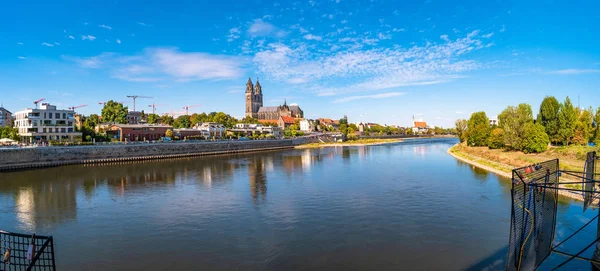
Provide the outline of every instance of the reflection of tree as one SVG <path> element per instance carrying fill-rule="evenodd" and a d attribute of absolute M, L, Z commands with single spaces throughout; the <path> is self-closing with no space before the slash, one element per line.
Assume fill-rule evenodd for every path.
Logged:
<path fill-rule="evenodd" d="M 249 178 L 250 190 L 252 196 L 255 202 L 260 198 L 264 200 L 266 196 L 267 190 L 266 181 L 267 183 L 265 168 L 263 158 L 258 156 L 256 156 L 252 159 L 252 163 L 248 165 L 248 174 Z"/>

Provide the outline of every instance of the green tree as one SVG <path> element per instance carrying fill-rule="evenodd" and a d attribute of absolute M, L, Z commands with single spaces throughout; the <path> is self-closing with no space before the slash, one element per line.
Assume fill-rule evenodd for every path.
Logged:
<path fill-rule="evenodd" d="M 559 129 L 558 132 L 558 138 L 561 143 L 566 146 L 570 144 L 573 138 L 575 130 L 575 126 L 577 119 L 577 111 L 572 104 L 568 96 L 567 96 L 564 103 L 561 105 L 558 116 Z"/>
<path fill-rule="evenodd" d="M 594 142 L 598 145 L 600 145 L 600 107 L 598 107 L 596 111 L 596 113 L 594 119 L 595 126 L 593 139 L 591 140 Z"/>
<path fill-rule="evenodd" d="M 574 131 L 574 135 L 572 141 L 574 144 L 581 145 L 587 145 L 589 137 L 588 136 L 589 131 L 587 126 L 585 122 L 581 120 L 577 120 L 575 124 Z"/>
<path fill-rule="evenodd" d="M 538 153 L 546 151 L 548 146 L 550 142 L 548 135 L 546 134 L 544 126 L 538 123 L 535 124 L 531 123 L 527 123 L 525 126 L 525 130 L 526 136 L 523 141 L 523 153 Z"/>
<path fill-rule="evenodd" d="M 352 123 L 348 125 L 348 128 L 353 130 L 354 131 L 359 131 L 359 128 L 355 125 L 357 124 Z"/>
<path fill-rule="evenodd" d="M 174 123 L 174 119 L 173 117 L 168 115 L 164 115 L 161 119 L 162 124 L 169 125 L 173 125 Z"/>
<path fill-rule="evenodd" d="M 89 117 L 87 117 L 84 123 L 85 124 L 89 127 L 93 129 L 99 124 L 99 116 L 96 114 L 90 114 Z"/>
<path fill-rule="evenodd" d="M 462 144 L 466 139 L 467 131 L 467 120 L 463 119 L 457 119 L 455 123 L 456 134 Z M 412 132 L 412 129 L 408 129 L 406 130 L 411 130 Z"/>
<path fill-rule="evenodd" d="M 158 123 L 158 122 L 160 118 L 160 116 L 156 114 L 149 114 L 147 118 L 147 122 L 150 124 L 154 124 Z"/>
<path fill-rule="evenodd" d="M 501 128 L 494 128 L 491 132 L 488 141 L 488 147 L 491 149 L 499 149 L 504 148 L 504 130 Z"/>
<path fill-rule="evenodd" d="M 340 132 L 345 135 L 349 134 L 348 133 L 348 125 L 346 124 L 340 124 Z"/>
<path fill-rule="evenodd" d="M 467 123 L 467 132 L 468 130 L 467 142 L 469 146 L 487 146 L 487 142 L 489 137 L 490 131 L 489 119 L 483 111 L 473 113 Z"/>
<path fill-rule="evenodd" d="M 176 118 L 173 124 L 173 127 L 177 129 L 180 128 L 190 128 L 191 126 L 190 116 L 188 115 L 183 115 Z"/>
<path fill-rule="evenodd" d="M 544 126 L 545 130 L 551 141 L 551 142 L 555 144 L 560 143 L 559 130 L 559 111 L 561 106 L 559 102 L 555 97 L 551 96 L 546 96 L 542 102 L 540 106 L 539 112 L 537 116 L 537 122 Z"/>
<path fill-rule="evenodd" d="M 112 122 L 119 123 L 123 124 L 128 122 L 127 117 L 128 111 L 128 107 L 124 107 L 123 104 L 111 100 L 105 103 L 103 108 L 101 112 L 103 122 Z"/>
<path fill-rule="evenodd" d="M 240 123 L 253 124 L 257 124 L 261 123 L 257 120 L 259 119 L 252 118 L 251 116 L 247 116 L 240 120 Z"/>
<path fill-rule="evenodd" d="M 499 121 L 499 125 L 504 131 L 504 135 L 505 145 L 511 149 L 516 150 L 522 150 L 523 146 L 523 139 L 526 137 L 525 126 L 528 123 L 533 123 L 533 115 L 532 110 L 530 105 L 523 103 L 516 107 L 512 106 L 508 106 L 498 117 Z"/>
<path fill-rule="evenodd" d="M 444 129 L 441 127 L 435 126 L 434 129 L 434 133 L 437 135 L 442 135 L 444 133 Z"/>
<path fill-rule="evenodd" d="M 18 128 L 15 128 L 8 126 L 4 127 L 0 127 L 0 138 L 7 138 L 18 141 L 20 140 L 20 137 L 18 133 Z"/>

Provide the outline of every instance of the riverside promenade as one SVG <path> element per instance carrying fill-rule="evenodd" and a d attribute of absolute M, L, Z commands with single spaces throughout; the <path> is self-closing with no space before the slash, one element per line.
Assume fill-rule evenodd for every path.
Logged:
<path fill-rule="evenodd" d="M 0 149 L 0 171 L 9 171 L 77 164 L 92 164 L 159 159 L 165 159 L 185 157 L 228 154 L 276 150 L 293 148 L 298 145 L 319 141 L 316 137 L 302 137 L 294 139 L 270 140 L 226 141 L 209 141 L 133 144 L 98 145 L 88 146 L 59 146 L 28 148 Z"/>

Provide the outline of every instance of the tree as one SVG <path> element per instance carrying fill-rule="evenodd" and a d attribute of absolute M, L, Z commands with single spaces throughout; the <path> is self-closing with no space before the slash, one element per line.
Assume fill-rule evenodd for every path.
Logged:
<path fill-rule="evenodd" d="M 484 111 L 473 113 L 467 123 L 467 132 L 468 130 L 467 142 L 469 146 L 487 146 L 487 142 L 490 134 L 490 129 L 489 120 Z"/>
<path fill-rule="evenodd" d="M 253 124 L 258 124 L 261 123 L 257 120 L 259 119 L 252 118 L 251 116 L 247 116 L 245 117 L 239 121 L 240 123 Z"/>
<path fill-rule="evenodd" d="M 174 118 L 171 116 L 166 115 L 161 118 L 162 122 L 162 124 L 169 125 L 173 125 L 174 121 Z"/>
<path fill-rule="evenodd" d="M 442 135 L 444 133 L 444 129 L 442 127 L 436 126 L 434 128 L 434 133 L 437 135 Z"/>
<path fill-rule="evenodd" d="M 546 134 L 544 126 L 538 123 L 535 124 L 531 123 L 527 123 L 525 126 L 525 132 L 526 136 L 523 141 L 523 153 L 538 153 L 546 151 L 548 146 L 550 142 L 548 135 Z"/>
<path fill-rule="evenodd" d="M 579 131 L 581 135 L 585 138 L 585 145 L 589 142 L 593 141 L 594 131 L 594 112 L 592 107 L 590 107 L 586 110 L 587 109 L 580 110 L 582 111 L 578 114 L 579 116 L 579 121 L 581 122 L 582 126 Z M 577 127 L 575 127 L 575 132 L 577 135 L 578 129 L 577 131 Z"/>
<path fill-rule="evenodd" d="M 499 149 L 504 148 L 504 130 L 501 128 L 494 128 L 491 132 L 488 141 L 488 147 L 491 149 Z"/>
<path fill-rule="evenodd" d="M 348 125 L 346 124 L 340 124 L 340 132 L 345 135 L 349 134 L 348 133 Z"/>
<path fill-rule="evenodd" d="M 7 138 L 18 141 L 20 140 L 20 137 L 18 132 L 18 128 L 15 128 L 8 126 L 4 127 L 0 127 L 0 138 Z"/>
<path fill-rule="evenodd" d="M 572 141 L 574 143 L 580 145 L 587 145 L 589 137 L 588 136 L 589 131 L 587 126 L 584 121 L 580 120 L 577 120 L 575 124 L 574 131 L 574 135 Z"/>
<path fill-rule="evenodd" d="M 532 110 L 530 105 L 523 103 L 516 107 L 512 106 L 508 106 L 498 117 L 499 121 L 499 125 L 504 131 L 504 141 L 505 145 L 511 149 L 516 150 L 522 150 L 523 139 L 526 135 L 525 128 L 526 123 L 533 123 L 533 115 Z"/>
<path fill-rule="evenodd" d="M 168 129 L 165 134 L 166 137 L 172 138 L 173 136 L 173 131 L 170 129 Z"/>
<path fill-rule="evenodd" d="M 558 120 L 559 116 L 560 104 L 556 98 L 552 96 L 546 96 L 542 102 L 540 106 L 539 112 L 537 116 L 537 122 L 544 126 L 546 132 L 549 137 L 551 142 L 555 144 L 560 143 L 559 130 L 559 122 Z"/>
<path fill-rule="evenodd" d="M 462 144 L 466 139 L 467 124 L 467 120 L 463 119 L 459 119 L 455 121 L 456 130 L 456 134 Z M 412 129 L 408 129 L 406 130 L 411 130 L 412 132 Z"/>
<path fill-rule="evenodd" d="M 127 117 L 128 111 L 128 107 L 124 107 L 123 104 L 111 100 L 105 103 L 103 108 L 101 112 L 102 116 L 102 120 L 105 122 L 112 122 L 124 124 L 124 123 L 128 123 Z"/>
<path fill-rule="evenodd" d="M 173 124 L 173 127 L 177 129 L 180 128 L 190 128 L 191 126 L 190 116 L 188 115 L 183 115 L 176 118 Z"/>
<path fill-rule="evenodd" d="M 150 124 L 154 124 L 158 123 L 158 122 L 160 118 L 160 116 L 156 114 L 149 114 L 147 118 L 147 122 Z"/>
<path fill-rule="evenodd" d="M 596 143 L 598 145 L 600 145 L 600 107 L 598 107 L 596 111 L 595 118 L 594 117 L 595 129 L 593 139 L 592 141 Z"/>
<path fill-rule="evenodd" d="M 89 127 L 93 129 L 94 128 L 99 124 L 99 116 L 96 114 L 92 114 L 88 117 L 87 117 L 84 123 L 85 124 Z"/>
<path fill-rule="evenodd" d="M 564 103 L 561 105 L 558 116 L 558 121 L 559 125 L 558 136 L 559 141 L 565 146 L 570 144 L 574 135 L 575 126 L 577 119 L 577 112 L 570 100 L 568 96 L 567 96 Z"/>
<path fill-rule="evenodd" d="M 350 129 L 354 131 L 354 132 L 359 131 L 359 128 L 355 125 L 357 124 L 352 123 L 348 125 L 348 129 L 350 130 Z"/>

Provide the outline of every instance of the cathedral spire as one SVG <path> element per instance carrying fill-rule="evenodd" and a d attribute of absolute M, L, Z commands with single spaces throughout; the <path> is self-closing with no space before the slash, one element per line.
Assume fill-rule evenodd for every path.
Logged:
<path fill-rule="evenodd" d="M 262 94 L 262 88 L 259 82 L 259 81 L 258 77 L 256 81 L 255 90 L 256 94 Z"/>
<path fill-rule="evenodd" d="M 246 86 L 246 93 L 253 93 L 254 91 L 253 83 L 252 82 L 250 77 L 249 76 Z"/>
<path fill-rule="evenodd" d="M 285 98 L 284 99 L 284 104 L 282 105 L 286 106 L 287 104 L 287 102 Z"/>

